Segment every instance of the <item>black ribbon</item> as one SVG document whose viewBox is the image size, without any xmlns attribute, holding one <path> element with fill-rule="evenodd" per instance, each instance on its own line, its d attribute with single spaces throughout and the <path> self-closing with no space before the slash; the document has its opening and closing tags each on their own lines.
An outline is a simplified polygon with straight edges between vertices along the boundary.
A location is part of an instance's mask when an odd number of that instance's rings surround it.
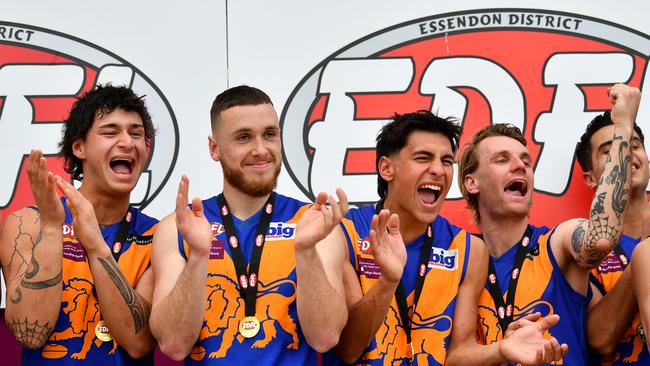
<svg viewBox="0 0 650 366">
<path fill-rule="evenodd" d="M 489 261 L 488 278 L 488 289 L 490 294 L 493 299 L 497 313 L 497 318 L 504 334 L 510 324 L 513 320 L 514 312 L 514 302 L 518 281 L 521 275 L 522 265 L 531 246 L 532 231 L 529 225 L 519 243 L 512 269 L 505 303 L 499 286 L 497 274 L 491 256 Z"/>
<path fill-rule="evenodd" d="M 238 279 L 240 296 L 245 300 L 245 316 L 254 316 L 256 311 L 255 309 L 258 287 L 257 286 L 262 253 L 264 247 L 265 239 L 271 220 L 275 202 L 275 192 L 272 192 L 265 204 L 260 219 L 255 236 L 253 250 L 251 256 L 250 263 L 247 269 L 231 213 L 224 194 L 220 194 L 217 198 L 228 242 L 230 246 L 230 250 Z"/>
<path fill-rule="evenodd" d="M 428 262 L 432 252 L 433 236 L 433 227 L 429 224 L 424 234 L 424 242 L 420 252 L 420 256 L 418 264 L 418 272 L 415 286 L 414 301 L 412 307 L 414 312 L 422 291 L 425 278 L 428 271 Z M 400 316 L 406 336 L 408 345 L 411 346 L 412 342 L 411 333 L 411 318 L 409 314 L 404 287 L 400 280 L 395 292 L 395 298 L 397 303 Z M 376 213 L 378 214 L 383 209 L 384 201 L 382 200 L 376 204 Z"/>
</svg>

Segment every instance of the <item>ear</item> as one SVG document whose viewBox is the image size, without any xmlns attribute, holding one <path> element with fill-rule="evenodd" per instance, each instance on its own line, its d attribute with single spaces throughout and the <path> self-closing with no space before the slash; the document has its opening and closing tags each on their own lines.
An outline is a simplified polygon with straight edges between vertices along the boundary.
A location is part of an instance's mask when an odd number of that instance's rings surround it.
<svg viewBox="0 0 650 366">
<path fill-rule="evenodd" d="M 213 135 L 209 135 L 208 138 L 208 142 L 210 155 L 214 161 L 218 161 L 220 160 L 219 147 Z"/>
<path fill-rule="evenodd" d="M 72 143 L 72 151 L 75 156 L 79 159 L 82 160 L 86 159 L 85 146 L 85 145 L 83 141 L 84 140 L 78 139 Z"/>
<path fill-rule="evenodd" d="M 479 189 L 479 183 L 475 176 L 471 175 L 473 174 L 469 174 L 464 177 L 463 182 L 465 189 L 471 194 L 478 194 L 480 190 Z"/>
<path fill-rule="evenodd" d="M 378 173 L 385 181 L 389 182 L 394 180 L 395 170 L 394 164 L 389 157 L 383 156 L 379 159 L 378 169 Z"/>
<path fill-rule="evenodd" d="M 583 180 L 586 185 L 592 189 L 596 189 L 598 183 L 593 174 L 593 171 L 583 172 Z"/>
</svg>

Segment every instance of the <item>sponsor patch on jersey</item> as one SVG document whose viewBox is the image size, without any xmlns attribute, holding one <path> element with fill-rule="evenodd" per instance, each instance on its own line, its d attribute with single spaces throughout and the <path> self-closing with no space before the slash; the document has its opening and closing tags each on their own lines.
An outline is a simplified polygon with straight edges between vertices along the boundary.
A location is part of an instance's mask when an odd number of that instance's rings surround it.
<svg viewBox="0 0 650 366">
<path fill-rule="evenodd" d="M 366 238 L 361 239 L 361 238 L 357 240 L 357 244 L 359 251 L 363 254 L 371 255 L 372 253 L 370 241 Z"/>
<path fill-rule="evenodd" d="M 64 258 L 78 262 L 82 262 L 86 261 L 86 253 L 81 243 L 74 241 L 64 240 L 63 247 L 63 256 Z"/>
<path fill-rule="evenodd" d="M 287 223 L 283 222 L 271 222 L 269 226 L 265 240 L 266 242 L 273 241 L 293 239 L 295 235 L 296 224 Z"/>
<path fill-rule="evenodd" d="M 439 269 L 452 271 L 457 269 L 458 255 L 458 249 L 446 250 L 439 248 L 434 247 L 428 264 L 428 268 L 433 269 Z"/>
<path fill-rule="evenodd" d="M 624 270 L 624 267 L 620 260 L 617 256 L 610 253 L 606 258 L 602 260 L 602 261 L 597 268 L 598 273 L 604 274 L 612 272 L 619 272 Z"/>
<path fill-rule="evenodd" d="M 380 267 L 371 259 L 366 258 L 358 257 L 359 270 L 361 274 L 368 278 L 375 279 L 379 278 L 380 274 Z"/>
<path fill-rule="evenodd" d="M 222 234 L 224 231 L 225 233 L 225 228 L 221 223 L 217 222 L 212 222 L 210 223 L 213 236 L 216 236 Z"/>
<path fill-rule="evenodd" d="M 223 240 L 213 240 L 211 244 L 210 251 L 210 259 L 222 259 L 224 258 L 225 246 L 225 241 Z"/>
</svg>

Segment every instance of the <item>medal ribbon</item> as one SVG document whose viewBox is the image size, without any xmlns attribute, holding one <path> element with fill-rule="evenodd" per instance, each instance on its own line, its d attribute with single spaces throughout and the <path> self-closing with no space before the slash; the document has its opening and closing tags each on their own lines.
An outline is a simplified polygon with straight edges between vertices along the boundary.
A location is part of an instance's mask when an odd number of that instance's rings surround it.
<svg viewBox="0 0 650 366">
<path fill-rule="evenodd" d="M 529 225 L 519 243 L 511 273 L 510 280 L 507 292 L 507 297 L 505 303 L 499 285 L 497 275 L 492 257 L 490 256 L 488 274 L 488 289 L 490 294 L 493 299 L 497 312 L 497 317 L 503 332 L 505 332 L 510 324 L 513 320 L 514 310 L 514 303 L 516 290 L 521 271 L 526 255 L 531 247 L 530 242 L 532 235 L 532 231 Z"/>
<path fill-rule="evenodd" d="M 616 255 L 621 263 L 623 269 L 625 269 L 629 263 L 629 260 L 627 256 L 619 243 L 614 248 L 613 250 Z"/>
<path fill-rule="evenodd" d="M 420 252 L 420 256 L 417 269 L 418 269 L 418 273 L 415 286 L 414 301 L 412 306 L 413 312 L 415 309 L 422 291 L 425 278 L 428 271 L 428 263 L 432 252 L 433 236 L 433 229 L 431 224 L 428 224 L 424 236 L 424 242 Z M 412 350 L 411 323 L 411 318 L 409 314 L 404 287 L 400 280 L 395 292 L 395 297 L 403 327 L 406 334 L 407 344 L 411 349 L 410 359 L 413 357 Z M 376 213 L 378 214 L 383 208 L 383 199 L 376 204 Z"/>
<path fill-rule="evenodd" d="M 255 309 L 258 287 L 257 285 L 262 253 L 265 241 L 265 237 L 271 221 L 275 200 L 275 192 L 272 192 L 265 204 L 260 219 L 255 236 L 253 250 L 251 256 L 250 263 L 247 269 L 230 209 L 223 193 L 218 196 L 218 204 L 221 210 L 221 214 L 233 261 L 238 279 L 240 295 L 245 300 L 245 316 L 255 316 L 256 308 Z"/>
<path fill-rule="evenodd" d="M 111 246 L 111 250 L 113 257 L 117 263 L 122 253 L 122 249 L 125 241 L 128 237 L 134 217 L 131 206 L 129 206 L 127 212 L 121 222 L 119 226 L 114 240 Z M 116 243 L 120 242 L 120 250 L 116 253 L 114 249 Z"/>
</svg>

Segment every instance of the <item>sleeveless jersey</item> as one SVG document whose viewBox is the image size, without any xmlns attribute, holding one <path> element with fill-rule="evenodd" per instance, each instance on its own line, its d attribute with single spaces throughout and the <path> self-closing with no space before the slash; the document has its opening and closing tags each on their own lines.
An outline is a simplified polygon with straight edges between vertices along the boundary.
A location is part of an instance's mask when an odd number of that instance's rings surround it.
<svg viewBox="0 0 650 366">
<path fill-rule="evenodd" d="M 236 272 L 216 196 L 203 201 L 204 212 L 213 229 L 213 238 L 208 265 L 206 288 L 205 316 L 199 337 L 189 356 L 185 360 L 185 365 L 316 365 L 318 353 L 307 344 L 301 329 L 297 313 L 296 298 L 296 279 L 294 241 L 297 222 L 310 205 L 276 193 L 275 206 L 264 244 L 257 280 L 256 316 L 260 323 L 260 331 L 255 337 L 248 339 L 239 334 L 239 321 L 245 317 L 245 302 L 240 296 Z M 262 211 L 243 221 L 234 219 L 240 246 L 246 261 L 250 258 L 256 230 Z M 179 249 L 182 256 L 186 257 L 189 249 L 179 236 Z"/>
<path fill-rule="evenodd" d="M 66 214 L 63 233 L 62 291 L 60 313 L 54 329 L 44 347 L 33 350 L 22 348 L 22 365 L 74 365 L 84 363 L 95 365 L 153 365 L 153 353 L 140 359 L 134 359 L 114 340 L 103 342 L 96 337 L 96 328 L 102 317 L 100 306 L 97 299 L 93 278 L 86 253 L 81 243 L 75 237 L 71 214 L 62 198 Z M 123 243 L 114 243 L 120 223 L 114 224 L 101 230 L 104 239 L 114 255 L 119 255 L 117 263 L 128 282 L 133 288 L 150 264 L 153 234 L 158 221 L 140 212 L 137 208 L 130 207 L 131 224 L 129 234 Z"/>
<path fill-rule="evenodd" d="M 611 356 L 605 357 L 600 360 L 599 364 L 606 365 L 627 365 L 634 364 L 645 365 L 650 364 L 650 355 L 644 341 L 642 340 L 643 328 L 638 310 L 630 327 L 626 330 L 615 351 Z M 598 288 L 603 295 L 607 294 L 616 284 L 622 275 L 624 267 L 620 259 L 613 250 L 600 264 L 599 266 L 593 269 L 590 278 L 591 282 Z M 622 234 L 619 244 L 626 256 L 628 261 L 632 259 L 632 254 L 635 248 L 640 241 L 638 238 L 633 238 Z M 589 354 L 596 363 L 601 358 L 594 353 Z"/>
<path fill-rule="evenodd" d="M 439 215 L 433 223 L 433 243 L 421 294 L 412 316 L 412 327 L 413 365 L 443 365 L 449 344 L 457 293 L 465 274 L 470 248 L 470 234 L 455 226 Z M 369 346 L 355 364 L 360 365 L 409 365 L 407 340 L 395 297 L 393 297 L 384 322 Z M 372 216 L 376 213 L 373 204 L 350 210 L 347 216 L 353 223 L 360 238 L 349 249 L 351 262 L 357 272 L 363 293 L 367 293 L 380 276 L 380 271 L 372 256 L 368 239 Z M 420 254 L 424 241 L 424 233 L 407 246 L 407 262 L 401 279 L 407 299 L 407 305 L 411 308 L 414 302 L 415 284 L 418 273 Z M 326 364 L 344 364 L 332 350 L 324 358 Z"/>
<path fill-rule="evenodd" d="M 551 250 L 550 238 L 553 232 L 548 227 L 535 227 L 531 225 L 532 233 L 528 252 L 521 268 L 514 303 L 513 321 L 535 312 L 541 312 L 542 316 L 558 314 L 561 319 L 545 336 L 554 336 L 559 342 L 568 344 L 570 350 L 564 359 L 564 365 L 587 365 L 585 328 L 588 304 L 591 297 L 591 291 L 585 296 L 573 290 L 561 271 Z M 486 282 L 486 287 L 480 296 L 478 312 L 478 337 L 480 342 L 487 344 L 502 340 L 504 330 L 500 327 L 495 303 L 489 292 Z M 514 246 L 498 258 L 492 257 L 496 272 L 498 283 L 505 300 L 514 261 L 519 244 Z"/>
</svg>

